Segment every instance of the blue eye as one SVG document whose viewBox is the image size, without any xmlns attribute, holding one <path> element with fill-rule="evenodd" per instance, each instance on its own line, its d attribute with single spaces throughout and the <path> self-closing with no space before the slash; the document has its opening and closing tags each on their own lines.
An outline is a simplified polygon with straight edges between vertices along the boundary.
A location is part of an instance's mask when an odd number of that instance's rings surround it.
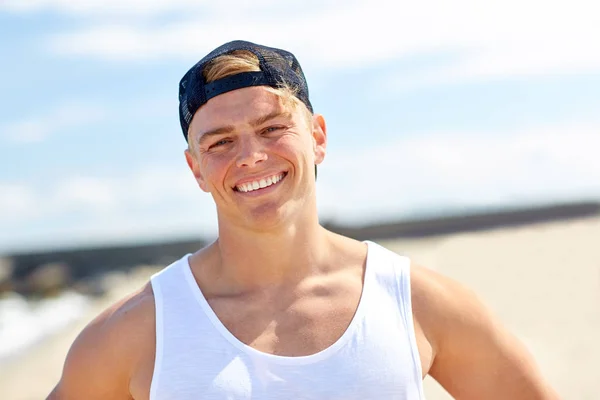
<svg viewBox="0 0 600 400">
<path fill-rule="evenodd" d="M 227 139 L 221 139 L 210 146 L 210 148 L 220 146 L 228 143 L 230 141 Z"/>
<path fill-rule="evenodd" d="M 263 131 L 266 133 L 270 133 L 278 131 L 283 129 L 285 127 L 279 126 L 272 126 L 267 128 Z"/>
</svg>

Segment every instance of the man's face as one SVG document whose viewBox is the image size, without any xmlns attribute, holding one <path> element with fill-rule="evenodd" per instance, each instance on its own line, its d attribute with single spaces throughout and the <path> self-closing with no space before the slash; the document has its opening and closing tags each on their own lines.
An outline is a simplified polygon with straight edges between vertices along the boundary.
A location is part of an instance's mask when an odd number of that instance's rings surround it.
<svg viewBox="0 0 600 400">
<path fill-rule="evenodd" d="M 323 161 L 326 145 L 326 131 L 322 116 L 315 116 L 309 120 L 301 105 L 295 107 L 285 106 L 281 99 L 269 88 L 260 86 L 240 89 L 220 95 L 210 100 L 198 110 L 191 122 L 189 133 L 190 150 L 186 152 L 186 159 L 200 187 L 213 196 L 220 218 L 255 228 L 280 222 L 287 217 L 298 213 L 314 200 L 315 192 L 314 166 Z"/>
</svg>

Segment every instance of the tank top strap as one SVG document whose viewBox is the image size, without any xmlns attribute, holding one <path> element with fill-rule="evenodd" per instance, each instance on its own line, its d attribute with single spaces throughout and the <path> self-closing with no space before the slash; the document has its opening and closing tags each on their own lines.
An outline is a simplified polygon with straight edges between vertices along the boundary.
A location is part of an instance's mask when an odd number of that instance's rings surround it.
<svg viewBox="0 0 600 400">
<path fill-rule="evenodd" d="M 417 344 L 412 306 L 411 283 L 411 261 L 409 257 L 400 255 L 374 242 L 366 241 L 369 247 L 370 269 L 370 279 L 376 282 L 379 289 L 386 293 L 395 300 L 398 314 L 406 330 L 407 338 L 410 345 L 412 359 L 414 368 L 415 378 L 421 380 L 422 368 Z M 419 385 L 420 397 L 424 398 L 422 385 Z M 372 310 L 374 314 L 378 310 Z"/>
<path fill-rule="evenodd" d="M 371 274 L 370 278 L 377 282 L 379 286 L 383 288 L 391 295 L 397 298 L 398 304 L 405 305 L 410 308 L 403 310 L 412 312 L 411 303 L 410 266 L 411 262 L 409 257 L 399 255 L 376 243 L 370 241 L 366 241 L 369 247 L 369 257 L 370 267 L 367 272 Z"/>
</svg>

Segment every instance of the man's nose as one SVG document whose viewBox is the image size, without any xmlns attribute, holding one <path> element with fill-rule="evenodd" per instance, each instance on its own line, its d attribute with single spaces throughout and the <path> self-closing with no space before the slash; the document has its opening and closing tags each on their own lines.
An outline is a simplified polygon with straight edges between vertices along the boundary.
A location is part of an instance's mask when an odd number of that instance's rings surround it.
<svg viewBox="0 0 600 400">
<path fill-rule="evenodd" d="M 240 139 L 239 144 L 239 151 L 236 163 L 237 167 L 252 167 L 260 162 L 264 161 L 268 158 L 266 152 L 264 151 L 264 147 L 256 137 L 246 137 Z"/>
</svg>

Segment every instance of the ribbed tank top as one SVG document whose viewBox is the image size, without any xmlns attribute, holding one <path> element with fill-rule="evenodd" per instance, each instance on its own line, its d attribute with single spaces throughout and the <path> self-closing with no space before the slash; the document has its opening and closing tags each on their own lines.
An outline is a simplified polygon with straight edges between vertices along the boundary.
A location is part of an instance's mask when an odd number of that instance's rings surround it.
<svg viewBox="0 0 600 400">
<path fill-rule="evenodd" d="M 389 399 L 412 400 L 423 399 L 421 368 L 414 330 L 411 306 L 409 259 L 398 255 L 372 242 L 367 242 L 368 249 L 363 290 L 356 313 L 344 334 L 331 346 L 313 355 L 293 357 L 268 354 L 257 350 L 241 342 L 226 329 L 211 308 L 198 286 L 191 271 L 187 255 L 151 277 L 156 309 L 156 355 L 149 400 L 285 399 L 342 400 Z"/>
</svg>

